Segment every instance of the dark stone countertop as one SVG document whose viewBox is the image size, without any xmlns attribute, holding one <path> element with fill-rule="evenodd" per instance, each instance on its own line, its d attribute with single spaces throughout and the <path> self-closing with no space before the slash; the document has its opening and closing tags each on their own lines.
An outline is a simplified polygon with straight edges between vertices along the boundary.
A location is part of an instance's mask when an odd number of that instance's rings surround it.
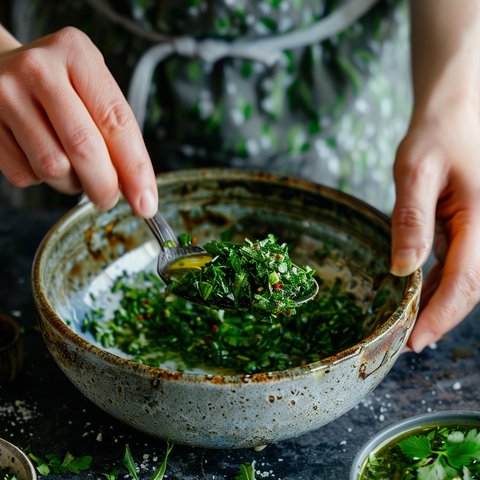
<svg viewBox="0 0 480 480">
<path fill-rule="evenodd" d="M 34 209 L 24 210 L 0 209 L 0 312 L 14 317 L 24 330 L 25 359 L 23 371 L 14 381 L 0 386 L 0 437 L 22 448 L 30 447 L 30 451 L 39 457 L 52 452 L 62 457 L 69 451 L 76 457 L 92 455 L 91 469 L 76 474 L 49 474 L 51 480 L 68 478 L 89 479 L 105 478 L 100 473 L 110 473 L 115 466 L 120 469 L 117 479 L 129 478 L 122 464 L 126 444 L 130 445 L 133 456 L 141 468 L 140 480 L 147 480 L 164 458 L 167 443 L 139 432 L 108 415 L 80 394 L 59 369 L 50 355 L 37 329 L 30 284 L 31 268 L 36 249 L 44 235 L 64 212 L 57 210 Z M 240 464 L 255 461 L 257 479 L 282 480 L 347 480 L 352 461 L 359 448 L 375 433 L 398 420 L 420 413 L 451 409 L 480 410 L 480 311 L 478 306 L 473 313 L 433 348 L 428 347 L 419 356 L 412 353 L 403 354 L 379 386 L 359 405 L 335 421 L 312 433 L 268 446 L 261 452 L 250 450 L 209 450 L 175 445 L 169 458 L 165 478 L 188 480 L 233 480 L 240 472 Z"/>
</svg>

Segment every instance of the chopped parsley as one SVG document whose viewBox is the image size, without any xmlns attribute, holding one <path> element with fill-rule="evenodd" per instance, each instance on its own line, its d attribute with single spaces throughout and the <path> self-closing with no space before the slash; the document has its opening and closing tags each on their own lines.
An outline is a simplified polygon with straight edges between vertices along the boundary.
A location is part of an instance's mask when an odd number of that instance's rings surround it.
<svg viewBox="0 0 480 480">
<path fill-rule="evenodd" d="M 232 310 L 216 310 L 207 308 L 166 293 L 162 282 L 156 274 L 141 272 L 132 276 L 124 274 L 117 279 L 112 291 L 121 293 L 120 306 L 111 314 L 107 315 L 103 308 L 95 308 L 86 315 L 84 328 L 92 333 L 105 348 L 116 347 L 125 353 L 136 362 L 156 367 L 179 371 L 198 369 L 205 372 L 228 374 L 278 371 L 315 362 L 355 345 L 362 338 L 365 315 L 360 307 L 345 293 L 340 291 L 341 284 L 339 279 L 332 289 L 324 289 L 317 298 L 298 307 L 296 313 L 282 318 L 282 322 L 272 323 L 260 321 L 251 313 Z"/>
<path fill-rule="evenodd" d="M 92 456 L 84 456 L 76 459 L 71 453 L 67 452 L 62 462 L 62 460 L 54 454 L 47 454 L 44 459 L 36 456 L 29 452 L 29 456 L 37 465 L 37 469 L 40 474 L 46 476 L 53 471 L 53 473 L 64 473 L 69 472 L 78 474 L 80 470 L 86 470 L 90 468 L 90 464 L 92 460 Z"/>
<path fill-rule="evenodd" d="M 221 242 L 213 241 L 204 245 L 205 250 L 212 256 L 212 260 L 200 269 L 188 273 L 179 280 L 169 285 L 169 291 L 194 302 L 217 309 L 225 308 L 226 303 L 234 306 L 236 310 L 253 314 L 256 319 L 272 321 L 280 314 L 287 316 L 295 313 L 295 302 L 302 299 L 305 295 L 316 291 L 316 285 L 313 276 L 316 272 L 308 266 L 301 268 L 294 265 L 289 257 L 287 244 L 279 245 L 273 234 L 269 234 L 265 239 L 253 242 L 247 238 L 244 243 Z M 188 244 L 187 235 L 182 236 L 182 245 Z"/>
<path fill-rule="evenodd" d="M 477 429 L 466 426 L 447 427 L 443 426 L 434 426 L 410 432 L 399 439 L 394 440 L 375 454 L 370 455 L 360 480 L 373 479 L 428 480 L 447 480 L 452 479 L 471 480 L 480 478 L 480 434 Z"/>
</svg>

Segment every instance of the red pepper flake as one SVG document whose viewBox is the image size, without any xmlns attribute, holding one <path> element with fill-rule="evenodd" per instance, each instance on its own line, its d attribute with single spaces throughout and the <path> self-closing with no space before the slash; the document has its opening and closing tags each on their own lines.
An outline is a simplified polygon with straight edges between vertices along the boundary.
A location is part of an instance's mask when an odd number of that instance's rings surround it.
<svg viewBox="0 0 480 480">
<path fill-rule="evenodd" d="M 277 302 L 274 304 L 278 307 L 279 306 L 279 302 Z"/>
<path fill-rule="evenodd" d="M 259 247 L 258 244 L 254 244 L 253 246 L 257 251 Z"/>
<path fill-rule="evenodd" d="M 279 253 L 278 255 L 277 253 L 276 258 L 281 259 L 282 257 Z"/>
<path fill-rule="evenodd" d="M 143 316 L 142 315 L 138 315 L 137 318 L 138 322 L 139 321 L 143 320 Z"/>
<path fill-rule="evenodd" d="M 285 313 L 288 317 L 291 313 L 291 311 L 290 310 L 286 310 Z"/>
<path fill-rule="evenodd" d="M 147 305 L 151 304 L 150 303 L 150 299 L 147 298 L 144 303 Z"/>
<path fill-rule="evenodd" d="M 215 325 L 212 326 L 212 331 L 213 333 L 217 333 L 218 331 L 218 327 Z"/>
<path fill-rule="evenodd" d="M 146 314 L 147 319 L 150 319 L 151 318 L 151 314 L 149 313 Z"/>
<path fill-rule="evenodd" d="M 284 285 L 283 284 L 279 284 L 279 288 L 282 289 L 284 288 Z"/>
<path fill-rule="evenodd" d="M 273 289 L 276 290 L 282 289 L 284 288 L 283 284 L 276 283 L 275 285 L 274 283 Z"/>
<path fill-rule="evenodd" d="M 240 286 L 238 285 L 234 285 L 234 288 L 238 288 Z"/>
</svg>

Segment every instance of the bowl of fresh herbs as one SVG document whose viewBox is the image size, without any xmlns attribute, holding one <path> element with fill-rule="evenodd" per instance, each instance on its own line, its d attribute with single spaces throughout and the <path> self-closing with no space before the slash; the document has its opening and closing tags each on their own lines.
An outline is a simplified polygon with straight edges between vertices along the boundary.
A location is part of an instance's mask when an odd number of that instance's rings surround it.
<svg viewBox="0 0 480 480">
<path fill-rule="evenodd" d="M 37 480 L 36 472 L 34 467 L 28 456 L 20 449 L 6 440 L 0 438 L 0 480 Z"/>
<path fill-rule="evenodd" d="M 55 224 L 41 243 L 33 264 L 32 285 L 39 324 L 46 344 L 61 369 L 85 396 L 110 414 L 149 434 L 175 443 L 212 448 L 243 448 L 259 446 L 297 436 L 321 427 L 354 407 L 384 378 L 405 345 L 417 315 L 421 285 L 421 270 L 403 279 L 389 274 L 390 226 L 388 218 L 362 202 L 340 192 L 299 179 L 231 169 L 201 169 L 162 174 L 158 178 L 161 213 L 182 240 L 205 246 L 213 258 L 207 269 L 180 285 L 183 295 L 174 295 L 178 285 L 164 285 L 155 270 L 160 247 L 145 222 L 134 215 L 124 200 L 109 212 L 100 212 L 90 203 L 80 204 Z M 288 303 L 313 275 L 320 287 L 317 297 L 294 308 Z M 229 296 L 235 309 L 222 309 L 222 296 Z"/>
<path fill-rule="evenodd" d="M 480 412 L 470 411 L 439 411 L 414 416 L 390 425 L 372 437 L 360 450 L 354 460 L 350 474 L 350 480 L 386 479 L 432 480 L 455 479 L 480 479 Z"/>
</svg>

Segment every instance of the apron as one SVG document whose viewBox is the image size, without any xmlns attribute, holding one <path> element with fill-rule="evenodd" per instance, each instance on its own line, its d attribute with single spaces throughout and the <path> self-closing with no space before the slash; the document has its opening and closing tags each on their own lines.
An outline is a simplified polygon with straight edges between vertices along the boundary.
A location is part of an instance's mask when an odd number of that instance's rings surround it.
<svg viewBox="0 0 480 480">
<path fill-rule="evenodd" d="M 24 43 L 67 25 L 73 25 L 86 32 L 103 53 L 107 64 L 127 96 L 141 127 L 156 172 L 196 167 L 228 166 L 254 169 L 296 176 L 338 189 L 362 199 L 386 213 L 390 213 L 395 199 L 392 169 L 396 148 L 406 131 L 412 107 L 412 97 L 410 81 L 408 12 L 404 2 L 395 0 L 116 0 L 18 0 L 13 3 L 14 34 Z"/>
</svg>

